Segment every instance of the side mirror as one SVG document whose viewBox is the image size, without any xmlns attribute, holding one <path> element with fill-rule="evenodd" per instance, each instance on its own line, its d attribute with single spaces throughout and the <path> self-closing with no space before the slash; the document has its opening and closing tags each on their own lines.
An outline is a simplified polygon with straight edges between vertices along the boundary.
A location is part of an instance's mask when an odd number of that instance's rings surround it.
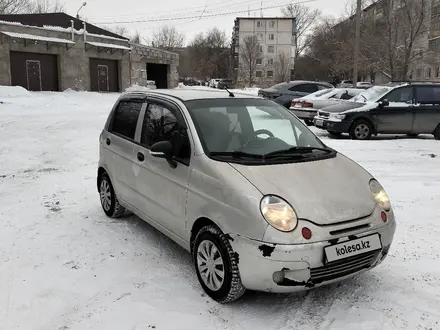
<svg viewBox="0 0 440 330">
<path fill-rule="evenodd" d="M 382 107 L 389 106 L 390 103 L 389 102 L 387 99 L 385 99 L 378 104 Z"/>
<path fill-rule="evenodd" d="M 172 168 L 176 168 L 178 164 L 174 161 L 172 156 L 173 152 L 173 148 L 172 144 L 168 141 L 159 141 L 152 145 L 150 149 L 150 153 L 153 157 L 165 159 L 167 160 L 169 164 Z"/>
</svg>

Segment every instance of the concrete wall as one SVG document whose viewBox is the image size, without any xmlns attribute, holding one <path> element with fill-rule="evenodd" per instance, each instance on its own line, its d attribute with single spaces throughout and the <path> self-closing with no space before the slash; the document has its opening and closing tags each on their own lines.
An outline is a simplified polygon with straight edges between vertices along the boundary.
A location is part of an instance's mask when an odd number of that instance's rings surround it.
<svg viewBox="0 0 440 330">
<path fill-rule="evenodd" d="M 179 64 L 179 56 L 178 54 L 155 48 L 142 45 L 132 45 L 131 60 L 131 79 L 133 84 L 146 85 L 146 81 L 148 80 L 148 73 L 146 70 L 146 64 L 149 63 L 166 64 L 168 67 L 167 82 L 168 80 L 168 88 L 173 88 L 178 86 L 179 76 L 177 69 Z"/>
<path fill-rule="evenodd" d="M 23 39 L 13 39 L 2 34 L 2 43 L 0 43 L 0 85 L 10 85 L 11 81 L 9 52 L 14 51 L 53 54 L 58 55 L 58 74 L 60 90 L 72 89 L 89 91 L 91 88 L 89 58 L 95 58 L 117 60 L 119 64 L 119 87 L 122 92 L 132 84 L 145 85 L 148 75 L 145 71 L 147 62 L 154 63 L 168 64 L 168 87 L 177 87 L 179 78 L 177 70 L 179 58 L 177 54 L 149 47 L 138 45 L 130 45 L 126 40 L 87 34 L 86 42 L 97 42 L 123 46 L 132 48 L 131 54 L 128 50 L 120 50 L 106 51 L 86 44 L 82 33 L 74 33 L 75 45 L 68 45 L 69 49 L 63 44 L 52 44 L 48 45 L 44 42 L 28 42 L 26 47 Z M 22 33 L 41 36 L 72 40 L 72 33 L 60 28 L 51 29 L 47 28 L 30 27 L 14 24 L 0 23 L 0 31 Z"/>
</svg>

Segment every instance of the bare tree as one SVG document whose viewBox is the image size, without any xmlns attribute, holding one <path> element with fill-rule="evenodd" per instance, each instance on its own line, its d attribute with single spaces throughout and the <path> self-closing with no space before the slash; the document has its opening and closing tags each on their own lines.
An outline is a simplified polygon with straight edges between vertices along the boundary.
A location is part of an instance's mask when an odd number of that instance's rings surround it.
<svg viewBox="0 0 440 330">
<path fill-rule="evenodd" d="M 290 56 L 285 52 L 280 52 L 276 57 L 274 63 L 274 78 L 277 83 L 289 80 L 292 67 L 292 60 Z"/>
<path fill-rule="evenodd" d="M 20 13 L 29 12 L 31 1 L 29 0 L 0 0 L 0 14 L 18 14 Z"/>
<path fill-rule="evenodd" d="M 158 31 L 153 34 L 152 45 L 154 47 L 162 48 L 167 50 L 171 50 L 173 48 L 180 47 L 184 46 L 185 37 L 183 33 L 178 32 L 176 28 L 172 26 L 162 26 Z"/>
<path fill-rule="evenodd" d="M 374 59 L 373 61 L 381 70 L 390 74 L 392 80 L 397 79 L 403 80 L 407 78 L 410 66 L 421 57 L 423 50 L 419 49 L 423 38 L 429 30 L 428 23 L 430 18 L 427 13 L 429 4 L 427 0 L 400 0 L 399 2 L 390 0 L 383 0 L 373 3 L 381 14 L 380 17 L 371 17 L 366 24 L 368 33 L 364 33 L 365 43 L 371 50 L 370 60 Z"/>
<path fill-rule="evenodd" d="M 308 35 L 311 31 L 314 25 L 318 22 L 321 15 L 321 11 L 317 9 L 312 9 L 306 6 L 298 4 L 290 4 L 283 8 L 282 7 L 282 12 L 283 16 L 287 17 L 291 17 L 296 19 L 296 42 L 295 59 L 304 52 L 308 45 L 309 40 Z"/>
<path fill-rule="evenodd" d="M 260 44 L 256 35 L 245 37 L 239 51 L 240 56 L 239 61 L 239 75 L 249 82 L 249 87 L 251 87 L 254 80 L 254 76 L 258 58 L 261 58 L 262 53 L 260 48 Z"/>
<path fill-rule="evenodd" d="M 130 37 L 130 42 L 136 44 L 141 44 L 142 42 L 142 38 L 139 32 L 140 31 L 136 31 L 134 35 Z"/>
<path fill-rule="evenodd" d="M 62 3 L 58 0 L 35 0 L 30 3 L 30 7 L 29 12 L 32 13 L 54 13 L 63 12 L 65 11 L 65 7 L 63 3 Z"/>
</svg>

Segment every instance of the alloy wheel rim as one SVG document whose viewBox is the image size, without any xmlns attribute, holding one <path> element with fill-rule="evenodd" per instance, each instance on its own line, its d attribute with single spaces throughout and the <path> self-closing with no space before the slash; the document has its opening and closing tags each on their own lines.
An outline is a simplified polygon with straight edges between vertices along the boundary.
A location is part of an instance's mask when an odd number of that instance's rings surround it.
<svg viewBox="0 0 440 330">
<path fill-rule="evenodd" d="M 222 286 L 224 282 L 225 276 L 225 269 L 223 259 L 218 249 L 214 243 L 208 240 L 203 240 L 199 245 L 197 251 L 197 265 L 199 273 L 204 283 L 210 290 L 214 291 L 218 291 Z"/>
<path fill-rule="evenodd" d="M 111 207 L 111 197 L 110 186 L 107 180 L 102 180 L 100 187 L 100 196 L 102 207 L 103 207 L 105 211 L 109 211 Z"/>
<path fill-rule="evenodd" d="M 369 129 L 367 125 L 363 124 L 361 124 L 356 127 L 355 132 L 356 137 L 360 139 L 363 139 L 367 137 L 369 133 Z"/>
</svg>

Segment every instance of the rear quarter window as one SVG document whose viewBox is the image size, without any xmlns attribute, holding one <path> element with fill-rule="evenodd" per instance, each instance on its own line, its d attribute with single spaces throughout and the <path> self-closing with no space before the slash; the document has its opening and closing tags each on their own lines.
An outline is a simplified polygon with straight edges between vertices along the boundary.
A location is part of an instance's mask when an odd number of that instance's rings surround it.
<svg viewBox="0 0 440 330">
<path fill-rule="evenodd" d="M 109 131 L 114 134 L 122 136 L 131 140 L 134 140 L 136 129 L 137 123 L 142 106 L 142 102 L 136 101 L 127 101 L 123 100 L 125 101 L 120 101 L 114 113 L 111 126 Z"/>
</svg>

